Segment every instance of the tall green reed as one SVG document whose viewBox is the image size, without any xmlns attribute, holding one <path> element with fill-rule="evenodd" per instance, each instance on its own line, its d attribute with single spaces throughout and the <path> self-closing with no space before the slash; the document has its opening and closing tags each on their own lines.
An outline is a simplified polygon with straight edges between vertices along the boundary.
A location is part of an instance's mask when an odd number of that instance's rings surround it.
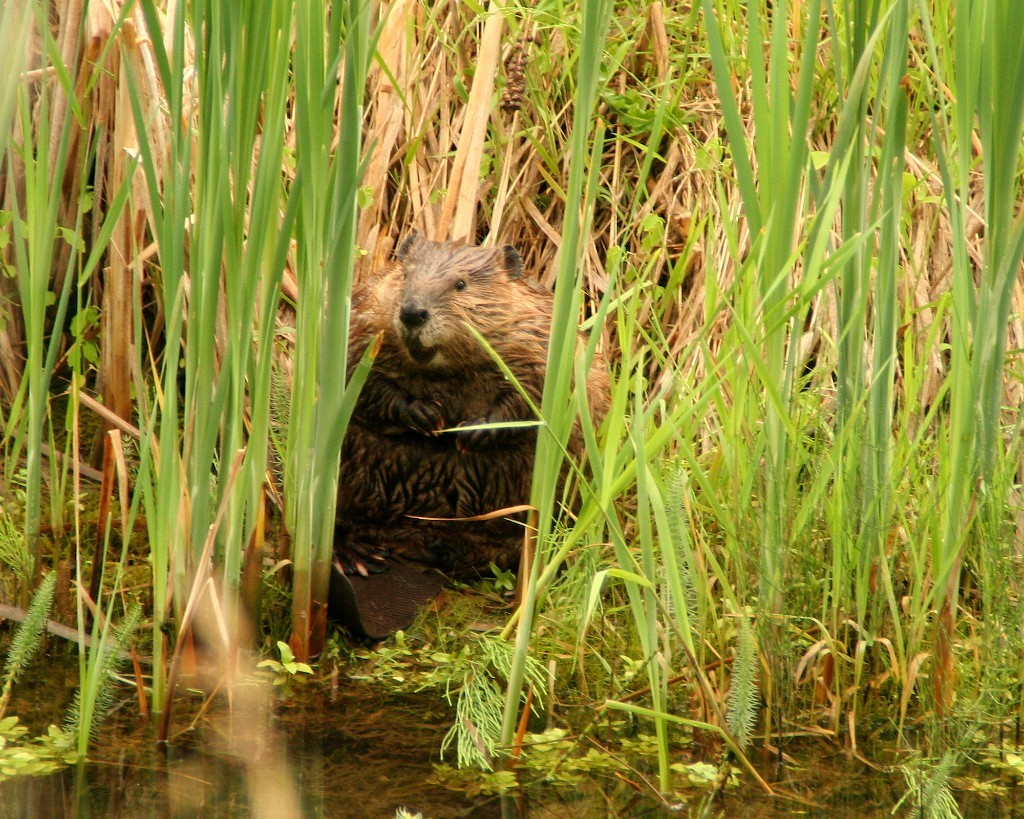
<svg viewBox="0 0 1024 819">
<path fill-rule="evenodd" d="M 34 13 L 32 5 L 28 3 L 6 3 L 0 11 L 0 45 L 8 56 L 6 69 L 0 77 L 0 163 L 8 164 L 8 146 L 14 136 L 12 126 L 19 99 L 20 87 L 23 81 L 22 73 L 26 67 L 27 49 Z M 19 419 L 5 417 L 5 401 L 0 406 L 0 428 L 3 432 L 5 462 L 8 466 L 3 477 L 8 478 L 10 474 L 12 433 Z M 13 397 L 6 393 L 14 389 L 13 385 L 4 384 L 4 398 L 9 400 Z M 3 229 L 6 233 L 7 216 L 3 214 Z M 8 288 L 3 288 L 3 296 L 10 292 Z M 21 382 L 24 389 L 28 384 Z M 23 388 L 21 394 L 22 401 L 24 397 Z"/>
<path fill-rule="evenodd" d="M 787 528 L 788 484 L 793 464 L 791 456 L 791 405 L 796 376 L 796 345 L 791 343 L 799 316 L 806 312 L 806 300 L 795 316 L 791 311 L 791 282 L 799 248 L 796 242 L 805 217 L 808 158 L 807 140 L 821 12 L 821 0 L 813 0 L 799 21 L 804 27 L 798 74 L 790 75 L 789 4 L 773 4 L 768 36 L 763 33 L 760 4 L 747 10 L 747 25 L 750 90 L 755 126 L 752 147 L 757 167 L 750 156 L 740 112 L 731 88 L 732 74 L 724 47 L 719 14 L 712 0 L 703 0 L 715 78 L 752 245 L 747 260 L 756 296 L 745 299 L 744 313 L 734 315 L 740 326 L 746 325 L 749 341 L 744 347 L 765 388 L 763 453 L 765 490 L 760 531 L 760 606 L 776 615 L 783 609 L 784 581 L 790 533 Z M 802 275 L 813 278 L 816 270 L 805 267 Z M 755 336 L 752 332 L 756 326 L 763 329 Z"/>
<path fill-rule="evenodd" d="M 288 2 L 233 8 L 216 3 L 193 3 L 189 25 L 196 39 L 197 114 L 193 204 L 194 220 L 191 226 L 185 357 L 185 437 L 183 448 L 191 534 L 187 539 L 192 551 L 184 566 L 193 569 L 220 503 L 228 504 L 213 558 L 223 568 L 224 589 L 238 589 L 243 550 L 262 513 L 260 498 L 266 470 L 270 361 L 286 233 L 265 228 L 279 223 L 283 183 L 281 176 L 288 62 Z M 225 496 L 226 467 L 243 448 L 245 455 L 234 492 Z"/>
<path fill-rule="evenodd" d="M 751 492 L 759 510 L 756 522 L 735 515 L 727 533 L 754 529 L 759 538 L 758 607 L 778 625 L 777 615 L 802 614 L 809 601 L 786 600 L 794 587 L 788 565 L 796 545 L 811 541 L 824 504 L 832 528 L 829 588 L 822 605 L 829 614 L 828 631 L 834 634 L 840 623 L 855 623 L 866 646 L 871 642 L 867 615 L 885 601 L 895 623 L 899 619 L 884 545 L 892 517 L 892 430 L 906 103 L 901 83 L 907 62 L 908 3 L 825 7 L 836 52 L 832 65 L 840 109 L 825 159 L 820 164 L 809 152 L 822 12 L 820 1 L 794 11 L 786 3 L 752 7 L 746 19 L 753 132 L 750 148 L 732 88 L 736 72 L 728 66 L 719 8 L 704 0 L 712 61 L 751 243 L 731 289 L 723 294 L 731 314 L 730 343 L 720 362 L 731 397 L 719 403 L 723 444 L 745 494 Z M 836 289 L 836 423 L 830 451 L 803 442 L 804 425 L 821 423 L 806 416 L 804 390 L 827 388 L 817 373 L 804 373 L 799 346 L 811 310 L 834 281 Z M 781 632 L 777 632 L 766 652 L 774 667 L 785 660 Z M 748 478 L 750 447 L 764 463 L 763 480 Z M 874 570 L 880 573 L 886 594 L 871 596 Z M 816 354 L 818 371 L 834 359 L 825 346 Z M 834 246 L 830 234 L 838 213 L 843 226 L 840 242 Z M 745 563 L 730 533 L 736 567 Z M 800 481 L 805 469 L 818 474 L 808 486 Z M 739 451 L 735 442 L 752 438 L 749 448 Z M 858 680 L 865 655 L 859 654 L 855 674 Z M 787 36 L 791 23 L 800 48 Z M 749 419 L 762 416 L 763 421 L 752 429 Z M 809 402 L 823 409 L 828 401 Z"/>
<path fill-rule="evenodd" d="M 578 412 L 571 400 L 574 361 L 578 348 L 578 321 L 581 293 L 583 235 L 593 206 L 594 185 L 586 185 L 588 161 L 595 169 L 601 154 L 602 139 L 595 140 L 592 153 L 593 111 L 599 89 L 605 39 L 612 8 L 610 0 L 583 3 L 579 36 L 579 50 L 566 200 L 545 382 L 540 410 L 543 423 L 538 435 L 530 504 L 536 511 L 536 530 L 528 535 L 534 546 L 524 586 L 513 660 L 508 679 L 500 739 L 502 745 L 510 748 L 516 724 L 538 600 L 538 581 L 543 571 L 551 566 L 550 537 L 555 517 L 555 500 L 567 444 Z M 585 379 L 578 382 L 577 395 L 585 402 Z M 583 373 L 589 361 L 584 361 Z"/>
<path fill-rule="evenodd" d="M 709 483 L 706 467 L 692 450 L 692 443 L 705 433 L 700 427 L 724 380 L 715 372 L 695 384 L 682 373 L 653 395 L 645 377 L 652 357 L 665 355 L 665 339 L 643 326 L 641 304 L 648 296 L 649 280 L 641 270 L 633 287 L 624 289 L 616 300 L 617 336 L 620 340 L 620 377 L 614 385 L 603 450 L 588 442 L 589 459 L 596 477 L 585 493 L 594 500 L 583 504 L 578 521 L 562 548 L 577 543 L 581 530 L 597 541 L 604 526 L 613 547 L 617 568 L 598 571 L 591 586 L 584 622 L 589 623 L 605 582 L 615 578 L 626 593 L 631 627 L 641 653 L 640 662 L 646 676 L 651 707 L 638 709 L 612 698 L 605 703 L 609 708 L 639 713 L 655 722 L 659 788 L 670 792 L 672 752 L 669 731 L 672 725 L 699 727 L 723 735 L 743 764 L 749 767 L 741 746 L 746 743 L 731 735 L 728 718 L 717 705 L 716 694 L 699 658 L 719 630 L 712 615 L 720 599 L 731 614 L 746 617 L 743 600 L 734 587 L 734 577 L 709 550 L 699 550 L 692 536 L 688 511 L 694 501 L 688 475 L 705 487 L 711 504 L 717 491 Z M 715 725 L 674 717 L 669 681 L 682 668 L 687 669 L 715 716 Z M 757 701 L 755 653 L 740 652 L 736 663 L 750 684 L 736 709 L 738 724 L 749 729 L 753 703 Z M 718 509 L 723 526 L 734 527 L 731 510 Z M 621 501 L 632 507 L 635 491 L 635 512 L 627 517 Z"/>
<path fill-rule="evenodd" d="M 51 31 L 48 3 L 18 4 L 24 14 L 19 36 L 26 36 L 31 22 L 42 46 L 43 70 L 37 76 L 17 75 L 17 131 L 3 149 L 8 185 L 7 200 L 14 208 L 11 233 L 20 307 L 25 331 L 25 358 L 22 382 L 7 424 L 17 440 L 6 456 L 16 463 L 23 446 L 26 459 L 25 532 L 37 579 L 42 569 L 42 549 L 40 540 L 43 438 L 47 436 L 51 453 L 49 488 L 51 522 L 57 530 L 62 526 L 69 462 L 53 464 L 59 451 L 54 429 L 60 423 L 49 417 L 49 395 L 65 333 L 72 292 L 79 293 L 100 266 L 130 190 L 130 172 L 120 186 L 106 189 L 104 205 L 88 186 L 100 141 L 87 116 L 92 94 L 103 75 L 105 58 L 123 23 L 123 16 L 115 21 L 103 50 L 90 61 L 82 60 L 84 23 L 77 29 L 67 29 L 59 44 Z M 84 627 L 84 577 L 78 553 L 79 623 Z M 0 101 L 0 119 L 10 117 L 8 87 Z M 56 573 L 51 571 L 41 586 L 52 596 Z M 12 25 L 10 5 L 4 10 L 4 26 Z M 93 709 L 96 701 L 85 699 L 82 706 Z M 83 677 L 90 666 L 83 658 Z"/>
<path fill-rule="evenodd" d="M 143 406 L 140 480 L 150 536 L 154 598 L 154 711 L 164 710 L 166 697 L 166 649 L 164 625 L 173 610 L 183 614 L 210 534 L 215 533 L 213 553 L 217 586 L 231 602 L 241 582 L 242 557 L 263 516 L 262 495 L 266 471 L 271 362 L 280 283 L 290 243 L 292 212 L 285 206 L 282 173 L 289 65 L 292 5 L 288 0 L 237 7 L 210 2 L 179 5 L 164 30 L 154 1 L 140 3 L 153 40 L 171 126 L 165 156 L 156 153 L 157 140 L 141 139 L 140 152 L 160 254 L 160 294 L 165 326 L 162 347 L 150 350 L 151 361 L 160 361 L 159 384 L 152 406 Z M 150 134 L 149 112 L 137 77 L 131 100 L 139 134 Z M 187 81 L 186 42 L 195 42 L 195 86 Z M 226 471 L 242 454 L 237 476 Z M 228 621 L 233 623 L 234 603 L 228 602 Z"/>
<path fill-rule="evenodd" d="M 169 130 L 165 152 L 157 153 L 158 140 L 149 138 L 151 122 L 159 116 L 157 104 L 147 105 L 142 78 L 131 76 L 131 104 L 137 130 L 141 136 L 139 148 L 140 165 L 145 177 L 151 215 L 151 229 L 160 249 L 160 273 L 157 288 L 163 315 L 163 349 L 151 353 L 148 367 L 141 346 L 136 350 L 142 373 L 152 372 L 156 386 L 152 407 L 140 396 L 140 447 L 139 486 L 145 511 L 152 569 L 153 617 L 153 661 L 152 708 L 157 712 L 164 710 L 166 697 L 167 625 L 172 620 L 172 602 L 181 609 L 188 549 L 184 518 L 180 431 L 181 416 L 178 379 L 184 332 L 187 229 L 190 218 L 191 145 L 185 82 L 185 5 L 176 6 L 165 27 L 155 2 L 141 2 L 140 6 L 152 41 L 162 92 L 162 104 L 166 104 Z M 137 301 L 134 312 L 136 324 L 142 326 L 141 306 Z M 177 567 L 178 578 L 172 589 L 171 562 Z"/>
<path fill-rule="evenodd" d="M 48 432 L 49 392 L 62 344 L 74 284 L 88 279 L 99 266 L 126 201 L 127 183 L 110 192 L 106 210 L 102 213 L 87 184 L 98 141 L 87 122 L 83 108 L 101 75 L 103 58 L 92 64 L 80 61 L 82 30 L 73 31 L 59 45 L 50 29 L 47 3 L 22 4 L 21 19 L 7 7 L 3 25 L 12 27 L 11 36 L 26 37 L 32 25 L 41 41 L 46 70 L 36 79 L 27 74 L 15 75 L 18 83 L 5 88 L 0 103 L 0 120 L 12 116 L 11 103 L 16 101 L 15 133 L 2 154 L 7 170 L 7 198 L 13 209 L 10 227 L 18 299 L 24 330 L 24 362 L 22 382 L 5 425 L 15 444 L 7 453 L 9 469 L 24 449 L 26 468 L 25 493 L 25 534 L 37 579 L 42 567 L 39 535 L 42 513 L 43 446 Z M 50 496 L 52 524 L 61 524 L 67 468 L 51 465 Z M 86 219 L 91 220 L 91 244 L 86 251 Z M 57 451 L 51 425 L 49 435 L 50 450 Z M 112 32 L 114 37 L 122 21 L 118 20 Z"/>
<path fill-rule="evenodd" d="M 933 607 L 940 609 L 935 632 L 935 694 L 940 713 L 951 705 L 954 679 L 953 646 L 961 570 L 967 546 L 977 541 L 985 604 L 990 607 L 1002 596 L 1002 589 L 992 587 L 995 576 L 984 571 L 1005 557 L 1005 516 L 1010 484 L 1002 470 L 1008 441 L 1004 429 L 1004 380 L 1011 298 L 1024 254 L 1024 214 L 1020 207 L 1021 142 L 1024 131 L 1024 46 L 1019 35 L 1024 19 L 1024 9 L 1019 4 L 979 1 L 956 4 L 952 63 L 940 62 L 938 43 L 928 43 L 940 82 L 953 90 L 954 100 L 946 100 L 936 91 L 936 146 L 953 232 L 953 268 L 949 422 L 943 433 L 940 470 L 942 493 L 939 522 L 932 549 Z M 981 269 L 976 271 L 968 255 L 966 232 L 972 209 L 972 178 L 977 162 L 972 141 L 976 134 L 980 150 L 984 226 Z"/>
<path fill-rule="evenodd" d="M 836 399 L 835 444 L 832 455 L 836 481 L 829 513 L 833 548 L 828 607 L 830 631 L 835 634 L 851 611 L 863 639 L 870 645 L 875 632 L 888 632 L 885 623 L 900 624 L 887 546 L 895 514 L 892 465 L 896 443 L 893 436 L 896 329 L 901 316 L 898 294 L 903 209 L 903 175 L 907 125 L 907 100 L 903 84 L 908 58 L 910 4 L 899 1 L 869 7 L 858 3 L 838 9 L 830 2 L 828 18 L 835 50 L 832 67 L 842 106 L 833 154 L 849 156 L 849 168 L 842 182 L 842 239 L 851 249 L 837 279 Z M 894 631 L 899 665 L 905 666 L 906 652 L 901 628 Z M 836 184 L 834 160 L 828 163 L 823 187 Z M 859 683 L 866 655 L 859 653 L 854 666 L 855 685 Z M 871 593 L 876 580 L 884 593 Z M 884 617 L 880 604 L 888 604 Z"/>
<path fill-rule="evenodd" d="M 54 320 L 61 327 L 66 315 L 81 234 L 81 209 L 76 227 L 65 232 L 62 220 L 63 183 L 71 151 L 71 136 L 78 119 L 69 115 L 52 119 L 62 102 L 74 96 L 76 60 L 65 66 L 49 27 L 45 3 L 32 7 L 36 29 L 58 82 L 39 84 L 34 117 L 28 79 L 20 81 L 17 94 L 18 150 L 9 145 L 6 155 L 8 186 L 12 186 L 20 171 L 23 176 L 23 189 L 9 197 L 14 206 L 11 230 L 18 292 L 24 327 L 25 355 L 21 395 L 25 412 L 24 445 L 26 464 L 26 496 L 25 523 L 26 543 L 34 564 L 34 577 L 38 578 L 41 571 L 40 537 L 42 477 L 42 449 L 49 389 L 60 336 L 57 332 L 46 338 L 47 311 L 53 298 L 57 303 Z M 64 271 L 56 270 L 65 255 Z"/>
<path fill-rule="evenodd" d="M 355 261 L 356 200 L 361 172 L 362 101 L 369 60 L 375 47 L 371 29 L 371 4 L 357 0 L 335 5 L 326 17 L 323 4 L 310 0 L 296 3 L 296 45 L 293 66 L 295 80 L 296 177 L 291 195 L 298 198 L 296 227 L 299 300 L 297 304 L 293 386 L 285 451 L 286 520 L 292 536 L 293 580 L 292 649 L 302 661 L 321 651 L 325 635 L 327 594 L 332 557 L 339 460 L 342 441 L 366 367 L 346 375 L 352 280 Z M 339 113 L 337 150 L 330 154 L 337 109 Z M 337 88 L 341 70 L 340 101 Z"/>
</svg>

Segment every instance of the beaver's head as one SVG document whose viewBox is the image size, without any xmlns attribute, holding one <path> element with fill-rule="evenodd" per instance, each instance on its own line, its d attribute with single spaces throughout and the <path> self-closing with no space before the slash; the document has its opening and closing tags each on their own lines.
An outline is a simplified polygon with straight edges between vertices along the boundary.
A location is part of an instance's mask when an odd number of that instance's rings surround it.
<svg viewBox="0 0 1024 819">
<path fill-rule="evenodd" d="M 421 367 L 441 370 L 470 365 L 486 354 L 466 326 L 467 322 L 484 335 L 507 321 L 508 314 L 515 309 L 513 292 L 506 286 L 508 281 L 522 277 L 522 259 L 514 247 L 488 248 L 429 241 L 414 232 L 395 253 L 404 273 L 404 284 L 393 321 L 394 329 L 410 358 Z"/>
</svg>

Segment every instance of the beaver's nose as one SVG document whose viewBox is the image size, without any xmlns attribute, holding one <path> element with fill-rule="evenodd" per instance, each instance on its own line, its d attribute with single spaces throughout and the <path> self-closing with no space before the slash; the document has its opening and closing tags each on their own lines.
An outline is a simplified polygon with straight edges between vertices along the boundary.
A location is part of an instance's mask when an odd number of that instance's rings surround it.
<svg viewBox="0 0 1024 819">
<path fill-rule="evenodd" d="M 428 310 L 413 302 L 409 302 L 402 305 L 400 309 L 400 319 L 403 325 L 410 329 L 414 329 L 420 327 L 425 324 L 429 317 Z"/>
</svg>

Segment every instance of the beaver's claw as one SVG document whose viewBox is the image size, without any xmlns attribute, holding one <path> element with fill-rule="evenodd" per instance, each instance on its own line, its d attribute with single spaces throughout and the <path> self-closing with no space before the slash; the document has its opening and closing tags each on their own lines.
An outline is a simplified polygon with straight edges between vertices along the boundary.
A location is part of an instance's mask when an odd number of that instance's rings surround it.
<svg viewBox="0 0 1024 819">
<path fill-rule="evenodd" d="M 347 542 L 342 550 L 335 553 L 335 563 L 344 574 L 351 576 L 358 575 L 367 576 L 384 572 L 388 570 L 387 559 L 390 555 L 389 549 L 377 544 Z"/>
</svg>

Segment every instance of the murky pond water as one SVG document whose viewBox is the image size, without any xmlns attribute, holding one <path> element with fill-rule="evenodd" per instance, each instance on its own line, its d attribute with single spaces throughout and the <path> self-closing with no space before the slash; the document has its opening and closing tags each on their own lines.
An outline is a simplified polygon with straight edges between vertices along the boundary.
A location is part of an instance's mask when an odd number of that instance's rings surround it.
<svg viewBox="0 0 1024 819">
<path fill-rule="evenodd" d="M 390 742 L 384 747 L 346 735 L 345 729 L 325 720 L 325 725 L 287 734 L 284 774 L 294 784 L 299 804 L 286 797 L 275 800 L 247 773 L 245 764 L 225 754 L 205 752 L 188 744 L 170 749 L 165 757 L 146 747 L 146 738 L 127 735 L 125 746 L 109 757 L 49 776 L 18 779 L 0 785 L 0 817 L 280 817 L 392 817 L 400 806 L 428 817 L 623 817 L 694 816 L 731 817 L 889 817 L 901 794 L 898 782 L 876 777 L 864 778 L 841 768 L 814 771 L 815 781 L 789 777 L 779 786 L 808 798 L 805 804 L 787 799 L 768 799 L 747 787 L 705 805 L 699 800 L 672 808 L 640 795 L 607 802 L 595 788 L 569 797 L 536 789 L 524 797 L 470 799 L 429 783 L 436 752 L 426 731 L 410 730 L 404 742 Z M 1012 797 L 999 800 L 968 800 L 962 805 L 964 817 L 1024 817 L 1024 801 Z M 896 815 L 915 817 L 915 812 L 903 810 Z"/>
<path fill-rule="evenodd" d="M 623 776 L 608 776 L 568 788 L 534 784 L 515 797 L 468 796 L 433 782 L 441 742 L 450 725 L 451 711 L 435 692 L 392 698 L 366 685 L 344 683 L 334 692 L 312 679 L 283 703 L 267 683 L 251 685 L 258 697 L 247 697 L 245 686 L 236 686 L 230 709 L 222 692 L 207 705 L 199 694 L 185 694 L 176 703 L 170 743 L 161 751 L 155 746 L 153 725 L 139 720 L 135 700 L 128 700 L 106 721 L 87 763 L 48 776 L 15 778 L 0 784 L 0 819 L 30 817 L 393 817 L 400 807 L 427 817 L 635 817 L 654 816 L 769 817 L 888 817 L 906 789 L 901 775 L 873 772 L 823 743 L 786 750 L 790 758 L 781 768 L 771 758 L 753 756 L 762 776 L 786 796 L 767 798 L 748 780 L 711 800 L 698 790 L 685 804 L 667 805 Z M 12 711 L 37 733 L 62 716 L 71 692 L 51 665 L 50 670 L 22 683 Z M 964 816 L 1024 817 L 1024 788 L 1004 788 L 998 796 L 984 798 L 961 790 L 957 795 Z M 917 816 L 914 811 L 902 810 L 896 815 Z"/>
<path fill-rule="evenodd" d="M 232 714 L 220 703 L 201 716 L 180 701 L 177 706 L 178 735 L 161 752 L 153 740 L 153 726 L 139 723 L 130 705 L 106 724 L 88 762 L 49 776 L 16 778 L 0 784 L 0 817 L 113 816 L 165 816 L 370 817 L 393 816 L 401 806 L 428 816 L 500 816 L 501 807 L 494 799 L 471 800 L 428 781 L 447 725 L 431 720 L 428 701 L 393 703 L 344 695 L 333 699 L 325 693 L 310 693 L 273 708 L 273 715 Z M 195 726 L 189 726 L 187 710 L 195 717 Z M 260 722 L 257 732 L 248 722 Z"/>
<path fill-rule="evenodd" d="M 768 799 L 747 784 L 709 803 L 696 796 L 689 804 L 667 806 L 628 789 L 598 784 L 572 792 L 534 787 L 523 797 L 467 797 L 430 782 L 441 738 L 448 726 L 442 719 L 430 720 L 428 702 L 370 703 L 347 696 L 333 702 L 322 695 L 282 709 L 275 718 L 277 734 L 248 759 L 222 750 L 230 725 L 218 717 L 205 719 L 161 753 L 155 750 L 150 727 L 133 727 L 127 718 L 107 728 L 90 762 L 46 777 L 24 777 L 0 784 L 0 817 L 318 817 L 392 817 L 400 806 L 428 817 L 629 817 L 654 816 L 773 817 L 888 817 L 903 791 L 901 778 L 865 774 L 862 766 L 850 766 L 837 754 L 788 768 L 771 785 L 805 801 L 789 798 Z M 964 816 L 1024 816 L 1024 801 L 1011 793 L 1006 799 L 963 801 Z M 259 755 L 271 766 L 260 770 Z M 770 765 L 762 773 L 771 779 Z"/>
</svg>

